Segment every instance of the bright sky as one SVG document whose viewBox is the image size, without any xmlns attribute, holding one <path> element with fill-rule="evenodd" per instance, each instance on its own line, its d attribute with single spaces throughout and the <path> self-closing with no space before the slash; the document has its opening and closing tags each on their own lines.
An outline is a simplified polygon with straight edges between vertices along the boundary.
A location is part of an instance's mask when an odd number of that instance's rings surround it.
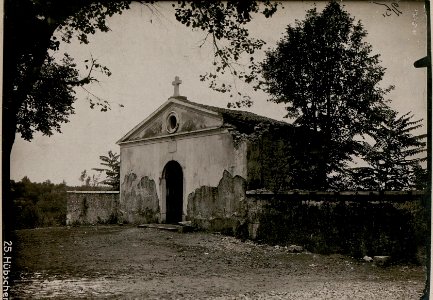
<svg viewBox="0 0 433 300">
<path fill-rule="evenodd" d="M 33 141 L 27 142 L 17 136 L 11 156 L 11 176 L 15 181 L 27 176 L 33 181 L 40 182 L 47 180 L 58 183 L 64 180 L 70 185 L 78 185 L 81 172 L 99 166 L 99 155 L 105 155 L 110 149 L 118 153 L 119 149 L 115 142 L 167 100 L 173 93 L 172 82 L 177 75 L 183 82 L 180 87 L 180 94 L 193 101 L 218 106 L 225 107 L 230 99 L 227 95 L 210 90 L 206 83 L 199 81 L 199 75 L 211 70 L 213 54 L 209 45 L 199 46 L 204 36 L 203 32 L 194 31 L 175 21 L 171 2 L 159 2 L 158 12 L 152 14 L 148 8 L 134 4 L 132 9 L 110 19 L 109 24 L 111 31 L 107 33 L 98 33 L 90 37 L 90 45 L 81 45 L 77 42 L 61 46 L 61 51 L 69 53 L 84 70 L 84 60 L 92 56 L 112 70 L 112 77 L 100 77 L 100 83 L 85 87 L 92 93 L 111 102 L 112 110 L 104 113 L 96 109 L 90 109 L 85 90 L 77 89 L 78 100 L 75 104 L 75 115 L 71 116 L 69 123 L 62 125 L 62 132 L 49 137 L 36 134 Z M 418 119 L 426 119 L 426 69 L 413 68 L 413 62 L 426 55 L 426 17 L 423 2 L 398 2 L 398 9 L 402 14 L 387 12 L 385 3 L 391 6 L 393 2 L 356 2 L 344 1 L 345 9 L 357 20 L 361 20 L 368 33 L 367 40 L 373 47 L 373 52 L 381 54 L 382 65 L 388 69 L 382 86 L 393 84 L 396 88 L 389 96 L 393 108 L 402 113 L 412 111 Z M 284 2 L 285 9 L 269 20 L 259 15 L 250 26 L 252 35 L 267 41 L 265 48 L 272 48 L 283 35 L 286 25 L 294 23 L 294 19 L 304 19 L 306 9 L 314 7 L 314 2 L 291 2 Z M 280 120 L 284 115 L 283 106 L 267 102 L 267 94 L 254 92 L 250 88 L 239 86 L 239 90 L 246 91 L 254 101 L 254 106 L 247 110 Z M 319 10 L 325 6 L 326 2 L 316 2 Z M 258 53 L 257 58 L 264 57 Z"/>
</svg>

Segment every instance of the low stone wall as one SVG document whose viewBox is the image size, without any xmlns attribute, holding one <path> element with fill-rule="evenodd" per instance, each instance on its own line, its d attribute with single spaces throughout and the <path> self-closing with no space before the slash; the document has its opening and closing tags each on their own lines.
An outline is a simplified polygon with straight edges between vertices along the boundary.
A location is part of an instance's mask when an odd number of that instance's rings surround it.
<svg viewBox="0 0 433 300">
<path fill-rule="evenodd" d="M 427 224 L 430 220 L 426 206 L 427 195 L 422 192 L 349 192 L 339 193 L 317 192 L 291 192 L 278 195 L 249 191 L 246 194 L 246 205 L 248 229 L 248 237 L 267 244 L 290 245 L 294 244 L 302 246 L 310 251 L 318 253 L 338 253 L 350 255 L 359 258 L 366 256 L 389 256 L 396 261 L 409 261 L 421 263 L 426 256 L 426 237 L 429 233 Z"/>
<path fill-rule="evenodd" d="M 246 239 L 252 239 L 263 243 L 286 246 L 299 245 L 312 252 L 325 254 L 332 253 L 340 253 L 359 258 L 366 256 L 389 256 L 395 261 L 408 261 L 422 263 L 426 255 L 425 249 L 429 218 L 426 206 L 427 195 L 420 191 L 404 192 L 324 192 L 294 191 L 278 194 L 261 190 L 255 191 L 245 191 L 245 181 L 238 176 L 232 177 L 229 172 L 225 172 L 217 187 L 204 186 L 196 190 L 188 196 L 188 218 L 196 228 L 212 231 L 216 231 Z"/>
<path fill-rule="evenodd" d="M 425 249 L 430 219 L 426 205 L 428 198 L 423 192 L 342 192 L 338 193 L 320 192 L 299 192 L 293 191 L 278 195 L 264 191 L 245 191 L 245 180 L 238 176 L 232 176 L 229 172 L 225 171 L 217 187 L 203 186 L 188 195 L 187 218 L 196 228 L 212 231 L 216 231 L 246 239 L 251 239 L 268 244 L 289 245 L 297 244 L 312 252 L 321 253 L 338 253 L 350 255 L 354 257 L 375 256 L 390 256 L 397 261 L 405 261 L 422 262 L 422 257 L 427 257 Z M 67 225 L 79 224 L 116 223 L 120 221 L 133 222 L 122 219 L 122 208 L 119 203 L 119 192 L 111 192 L 79 191 L 80 192 L 68 192 L 67 207 Z M 141 201 L 146 198 L 135 195 L 134 201 Z M 151 218 L 144 223 L 159 222 Z"/>
<path fill-rule="evenodd" d="M 117 223 L 118 218 L 119 198 L 119 191 L 67 191 L 67 208 L 66 225 L 84 224 L 100 224 Z"/>
</svg>

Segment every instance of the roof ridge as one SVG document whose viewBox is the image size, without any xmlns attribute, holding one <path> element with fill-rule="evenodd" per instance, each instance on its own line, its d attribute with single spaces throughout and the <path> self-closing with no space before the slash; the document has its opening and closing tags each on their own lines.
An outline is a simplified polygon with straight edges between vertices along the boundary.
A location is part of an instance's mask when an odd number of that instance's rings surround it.
<svg viewBox="0 0 433 300">
<path fill-rule="evenodd" d="M 266 121 L 272 123 L 278 123 L 278 124 L 291 126 L 293 125 L 287 122 L 281 121 L 268 117 L 257 114 L 249 111 L 243 110 L 238 110 L 208 105 L 196 102 L 189 100 L 185 97 L 181 97 L 183 98 L 181 99 L 176 98 L 176 99 L 189 104 L 196 105 L 203 108 L 219 113 L 225 113 L 234 115 L 234 114 L 238 115 L 242 115 L 250 119 L 254 119 L 257 121 Z"/>
</svg>

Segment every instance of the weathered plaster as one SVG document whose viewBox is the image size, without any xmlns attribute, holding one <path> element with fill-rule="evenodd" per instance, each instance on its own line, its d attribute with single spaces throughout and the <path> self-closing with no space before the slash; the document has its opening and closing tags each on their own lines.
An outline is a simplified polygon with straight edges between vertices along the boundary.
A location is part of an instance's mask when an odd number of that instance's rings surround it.
<svg viewBox="0 0 433 300">
<path fill-rule="evenodd" d="M 177 161 L 182 167 L 184 184 L 183 215 L 187 216 L 187 195 L 202 186 L 217 186 L 225 169 L 233 174 L 246 178 L 246 144 L 234 149 L 232 135 L 223 129 L 218 131 L 211 132 L 195 133 L 170 138 L 146 141 L 121 145 L 121 175 L 122 181 L 121 192 L 121 207 L 131 207 L 139 204 L 134 198 L 137 194 L 129 176 L 135 175 L 133 182 L 145 177 L 155 182 L 155 196 L 159 203 L 160 222 L 165 220 L 164 184 L 163 171 L 166 164 L 172 160 Z M 130 214 L 133 209 L 129 209 L 125 213 Z M 132 218 L 135 223 L 140 220 Z"/>
<path fill-rule="evenodd" d="M 160 210 L 159 203 L 155 181 L 147 176 L 139 177 L 134 173 L 129 173 L 124 176 L 121 188 L 121 199 L 123 199 L 120 204 L 120 217 L 122 221 L 126 221 L 129 223 L 149 223 L 158 222 Z"/>
<path fill-rule="evenodd" d="M 155 116 L 129 137 L 129 140 L 137 140 L 152 137 L 160 137 L 168 134 L 166 127 L 166 121 L 167 117 L 171 112 L 175 112 L 178 117 L 179 127 L 176 133 L 189 132 L 196 130 L 217 127 L 222 125 L 222 120 L 219 116 L 205 114 L 201 111 L 197 111 L 191 108 L 183 106 L 177 103 L 172 103 L 163 109 L 160 113 Z"/>
<path fill-rule="evenodd" d="M 138 138 L 145 138 L 162 135 L 163 131 L 163 127 L 162 120 L 158 119 L 159 120 L 155 120 L 155 122 L 151 124 L 142 132 L 138 136 Z"/>
<path fill-rule="evenodd" d="M 246 216 L 243 209 L 245 197 L 245 179 L 239 176 L 232 176 L 229 172 L 225 170 L 221 179 L 216 187 L 208 186 L 202 186 L 188 195 L 188 203 L 187 207 L 188 219 L 192 221 L 195 226 L 210 230 L 236 232 L 241 224 L 246 222 Z"/>
</svg>

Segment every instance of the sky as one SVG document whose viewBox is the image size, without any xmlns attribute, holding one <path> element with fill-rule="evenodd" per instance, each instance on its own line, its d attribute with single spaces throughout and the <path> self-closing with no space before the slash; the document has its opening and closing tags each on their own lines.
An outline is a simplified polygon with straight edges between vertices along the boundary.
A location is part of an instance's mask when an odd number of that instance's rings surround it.
<svg viewBox="0 0 433 300">
<path fill-rule="evenodd" d="M 70 122 L 62 125 L 61 132 L 48 137 L 37 133 L 31 142 L 23 141 L 18 134 L 11 155 L 11 179 L 21 180 L 25 175 L 35 182 L 49 181 L 56 183 L 64 181 L 69 185 L 81 185 L 79 179 L 81 172 L 99 166 L 99 156 L 107 154 L 109 150 L 119 153 L 119 147 L 115 142 L 154 111 L 173 94 L 172 82 L 177 75 L 181 78 L 180 94 L 195 102 L 223 107 L 231 100 L 228 95 L 212 91 L 206 82 L 201 82 L 198 76 L 212 70 L 213 52 L 209 43 L 199 47 L 205 35 L 202 31 L 189 29 L 175 20 L 171 2 L 157 2 L 153 12 L 143 5 L 133 4 L 131 9 L 120 15 L 113 16 L 108 22 L 111 31 L 90 36 L 88 46 L 74 42 L 61 45 L 60 53 L 68 52 L 85 75 L 84 60 L 93 57 L 112 71 L 112 77 L 99 76 L 99 82 L 86 86 L 87 92 L 79 87 L 76 92 L 75 114 L 68 118 Z M 426 68 L 419 69 L 413 68 L 413 62 L 426 55 L 426 17 L 423 2 L 343 1 L 344 8 L 357 20 L 361 20 L 369 36 L 364 40 L 373 46 L 373 52 L 381 55 L 381 65 L 387 69 L 381 86 L 395 85 L 395 89 L 386 97 L 392 100 L 390 106 L 402 114 L 410 111 L 426 125 Z M 316 6 L 320 12 L 327 2 L 304 2 L 290 1 L 283 3 L 285 9 L 280 9 L 274 17 L 267 19 L 262 16 L 256 16 L 249 26 L 252 36 L 263 39 L 267 43 L 263 49 L 274 48 L 278 40 L 283 37 L 286 26 L 304 18 L 306 10 Z M 268 95 L 262 92 L 255 92 L 249 87 L 238 83 L 238 89 L 251 96 L 254 106 L 242 109 L 279 120 L 284 118 L 284 106 L 267 101 Z M 108 113 L 89 108 L 87 91 L 112 103 Z M 400 13 L 389 12 L 384 4 L 390 5 L 397 2 Z M 265 55 L 261 52 L 255 56 L 260 60 Z M 424 125 L 422 132 L 427 132 Z"/>
</svg>

